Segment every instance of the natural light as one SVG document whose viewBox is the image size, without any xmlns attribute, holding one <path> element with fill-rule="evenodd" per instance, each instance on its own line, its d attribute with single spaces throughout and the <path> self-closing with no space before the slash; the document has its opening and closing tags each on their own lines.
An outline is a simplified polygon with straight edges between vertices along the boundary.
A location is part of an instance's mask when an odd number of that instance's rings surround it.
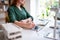
<svg viewBox="0 0 60 40">
<path fill-rule="evenodd" d="M 51 18 L 51 16 L 55 16 L 55 12 L 50 10 L 51 7 L 56 7 L 58 6 L 58 2 L 60 1 L 56 0 L 31 0 L 30 3 L 31 1 L 30 8 L 31 6 L 30 10 L 31 14 L 34 18 L 42 19 L 46 19 L 50 16 Z M 52 6 L 52 5 L 53 5 L 54 6 Z"/>
</svg>

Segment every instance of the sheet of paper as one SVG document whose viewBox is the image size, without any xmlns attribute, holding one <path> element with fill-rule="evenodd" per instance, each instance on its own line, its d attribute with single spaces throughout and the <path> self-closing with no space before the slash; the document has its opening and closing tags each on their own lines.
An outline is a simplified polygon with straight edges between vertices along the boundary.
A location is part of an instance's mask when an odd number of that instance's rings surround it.
<svg viewBox="0 0 60 40">
<path fill-rule="evenodd" d="M 7 24 L 2 24 L 2 26 L 5 32 L 5 35 L 9 38 L 14 38 L 20 35 L 21 35 L 21 28 L 17 28 L 19 27 L 17 26 L 12 23 L 5 23 Z"/>
<path fill-rule="evenodd" d="M 48 38 L 53 39 L 54 38 L 53 35 L 55 34 L 52 33 L 47 34 L 45 37 Z M 59 39 L 59 36 L 56 32 L 56 36 L 55 39 Z"/>
<path fill-rule="evenodd" d="M 7 31 L 7 33 L 17 32 L 21 30 L 15 26 L 15 25 L 11 23 L 6 23 L 8 24 L 2 24 L 3 28 Z"/>
<path fill-rule="evenodd" d="M 37 21 L 36 24 L 38 25 L 45 26 L 49 21 L 50 20 L 45 20 L 47 19 L 43 20 L 41 19 Z"/>
</svg>

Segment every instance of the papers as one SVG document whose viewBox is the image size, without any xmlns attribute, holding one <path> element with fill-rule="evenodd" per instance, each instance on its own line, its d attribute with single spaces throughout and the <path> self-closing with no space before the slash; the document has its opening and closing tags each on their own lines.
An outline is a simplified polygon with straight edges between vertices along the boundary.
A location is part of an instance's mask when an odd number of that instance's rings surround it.
<svg viewBox="0 0 60 40">
<path fill-rule="evenodd" d="M 60 20 L 57 20 L 56 27 L 56 29 L 59 29 L 60 27 Z M 54 24 L 49 27 L 53 29 L 54 29 L 55 25 Z"/>
<path fill-rule="evenodd" d="M 53 35 L 55 35 L 53 33 L 49 33 L 44 37 L 51 39 L 53 39 Z M 60 38 L 59 37 L 58 33 L 56 33 L 56 37 L 55 38 L 56 40 Z"/>
<path fill-rule="evenodd" d="M 17 28 L 19 27 L 17 26 L 12 23 L 8 23 L 6 24 L 2 24 L 2 26 L 4 30 L 5 35 L 9 38 L 7 39 L 13 39 L 19 37 L 21 37 L 21 28 Z"/>
<path fill-rule="evenodd" d="M 37 25 L 44 26 L 50 21 L 46 19 L 40 19 L 37 21 Z"/>
</svg>

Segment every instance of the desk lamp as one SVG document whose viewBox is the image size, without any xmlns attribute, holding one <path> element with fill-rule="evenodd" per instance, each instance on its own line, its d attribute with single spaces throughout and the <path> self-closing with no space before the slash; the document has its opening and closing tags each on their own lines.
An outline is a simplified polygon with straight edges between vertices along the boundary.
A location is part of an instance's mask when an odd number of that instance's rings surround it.
<svg viewBox="0 0 60 40">
<path fill-rule="evenodd" d="M 57 22 L 57 14 L 59 10 L 59 7 L 55 7 L 51 8 L 51 10 L 56 12 L 55 17 L 54 29 L 53 36 L 53 40 L 57 40 L 54 38 L 56 38 L 56 34 Z"/>
</svg>

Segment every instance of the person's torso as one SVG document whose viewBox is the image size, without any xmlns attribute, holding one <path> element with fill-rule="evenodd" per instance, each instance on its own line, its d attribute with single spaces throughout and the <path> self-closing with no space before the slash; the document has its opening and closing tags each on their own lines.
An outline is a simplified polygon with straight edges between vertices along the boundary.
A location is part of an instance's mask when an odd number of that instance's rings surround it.
<svg viewBox="0 0 60 40">
<path fill-rule="evenodd" d="M 15 6 L 13 6 L 14 12 L 15 12 L 15 16 L 18 21 L 23 20 L 27 18 L 27 14 L 24 8 L 22 6 L 20 11 L 19 8 Z"/>
</svg>

